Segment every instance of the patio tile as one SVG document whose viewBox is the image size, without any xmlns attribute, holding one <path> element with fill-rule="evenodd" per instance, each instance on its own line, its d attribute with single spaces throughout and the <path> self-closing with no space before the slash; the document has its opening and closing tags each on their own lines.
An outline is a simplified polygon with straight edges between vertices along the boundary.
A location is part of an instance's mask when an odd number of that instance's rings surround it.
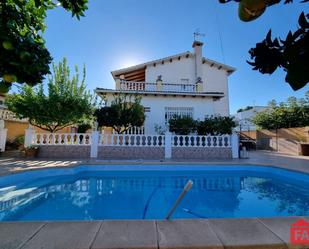
<svg viewBox="0 0 309 249">
<path fill-rule="evenodd" d="M 25 245 L 22 249 L 85 249 L 89 249 L 100 227 L 101 222 L 95 222 L 54 222 L 48 223 L 29 241 Z"/>
<path fill-rule="evenodd" d="M 218 219 L 214 220 L 210 219 L 209 221 L 211 227 L 217 235 L 224 245 L 224 249 L 259 249 L 272 248 L 276 249 L 287 248 L 284 242 L 280 239 L 259 221 L 255 219 Z"/>
<path fill-rule="evenodd" d="M 219 240 L 216 235 L 211 229 L 208 220 L 197 220 L 185 220 L 163 221 L 158 221 L 157 225 L 159 240 L 159 248 L 170 249 L 178 248 L 187 249 L 192 249 L 196 248 L 201 249 L 223 249 L 223 246 Z"/>
<path fill-rule="evenodd" d="M 13 249 L 17 248 L 23 244 L 31 238 L 35 233 L 41 229 L 44 224 L 45 223 L 39 222 L 21 222 L 23 223 L 15 222 L 0 222 L 0 248 L 3 249 Z"/>
<path fill-rule="evenodd" d="M 92 249 L 134 249 L 157 249 L 157 243 L 156 228 L 155 221 L 147 220 L 148 221 L 142 220 L 114 220 L 112 221 L 103 221 L 101 228 L 93 244 Z"/>
<path fill-rule="evenodd" d="M 288 245 L 288 248 L 303 248 L 301 249 L 309 248 L 309 245 L 306 246 L 302 245 L 291 245 L 290 242 L 290 228 L 293 223 L 300 219 L 300 217 L 282 217 L 278 218 L 268 218 L 258 219 L 282 240 Z"/>
</svg>

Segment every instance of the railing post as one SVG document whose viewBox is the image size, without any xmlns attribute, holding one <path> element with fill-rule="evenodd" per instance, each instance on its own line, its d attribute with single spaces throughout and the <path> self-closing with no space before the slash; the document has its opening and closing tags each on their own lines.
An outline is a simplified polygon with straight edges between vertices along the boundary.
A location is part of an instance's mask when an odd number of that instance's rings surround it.
<svg viewBox="0 0 309 249">
<path fill-rule="evenodd" d="M 3 152 L 5 151 L 6 140 L 7 136 L 7 129 L 4 128 L 4 120 L 0 120 L 0 151 Z"/>
<path fill-rule="evenodd" d="M 232 135 L 231 136 L 232 155 L 233 160 L 234 159 L 239 158 L 239 138 L 237 133 L 235 132 L 234 131 Z"/>
<path fill-rule="evenodd" d="M 90 157 L 93 158 L 97 158 L 98 152 L 99 135 L 99 132 L 95 130 L 96 131 L 92 131 L 91 136 L 91 148 Z"/>
<path fill-rule="evenodd" d="M 172 134 L 170 132 L 166 132 L 165 135 L 165 159 L 171 159 L 172 155 Z"/>
<path fill-rule="evenodd" d="M 163 76 L 159 75 L 156 81 L 156 90 L 158 91 L 162 91 L 162 77 Z"/>
<path fill-rule="evenodd" d="M 196 85 L 197 87 L 196 91 L 199 92 L 203 92 L 203 83 L 200 77 L 197 79 Z"/>
<path fill-rule="evenodd" d="M 35 133 L 35 132 L 31 126 L 30 124 L 29 126 L 25 131 L 24 146 L 24 147 L 28 147 L 32 145 L 33 141 L 33 137 Z"/>
</svg>

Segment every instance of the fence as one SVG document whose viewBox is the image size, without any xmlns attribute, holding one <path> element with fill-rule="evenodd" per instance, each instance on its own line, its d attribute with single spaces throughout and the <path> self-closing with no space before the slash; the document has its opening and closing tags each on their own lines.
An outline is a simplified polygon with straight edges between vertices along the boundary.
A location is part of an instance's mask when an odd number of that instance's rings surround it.
<svg viewBox="0 0 309 249">
<path fill-rule="evenodd" d="M 81 147 L 75 150 L 76 154 L 85 156 L 88 152 L 91 158 L 113 157 L 112 155 L 117 158 L 132 157 L 151 158 L 163 158 L 167 159 L 172 158 L 184 158 L 185 154 L 189 159 L 192 154 L 196 158 L 206 158 L 209 156 L 222 158 L 225 157 L 238 158 L 238 138 L 237 134 L 216 136 L 176 135 L 168 133 L 164 135 L 151 135 L 143 134 L 139 135 L 125 134 L 100 134 L 97 130 L 90 133 L 41 133 L 39 134 L 30 128 L 26 130 L 25 141 L 25 147 L 33 145 L 38 146 L 48 155 L 48 150 L 43 148 L 49 148 L 50 152 L 61 154 L 74 151 L 71 147 Z M 51 157 L 54 154 L 50 153 Z"/>
</svg>

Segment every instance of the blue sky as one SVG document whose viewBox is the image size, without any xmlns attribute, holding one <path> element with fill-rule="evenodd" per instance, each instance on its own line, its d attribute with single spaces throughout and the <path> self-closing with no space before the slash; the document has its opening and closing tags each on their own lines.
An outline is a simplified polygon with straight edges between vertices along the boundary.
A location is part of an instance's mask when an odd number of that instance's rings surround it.
<svg viewBox="0 0 309 249">
<path fill-rule="evenodd" d="M 244 23 L 237 18 L 237 3 L 219 4 L 217 0 L 109 0 L 89 0 L 89 9 L 85 12 L 86 16 L 79 21 L 71 17 L 70 14 L 59 8 L 48 12 L 47 29 L 45 34 L 46 44 L 56 63 L 66 56 L 71 66 L 76 64 L 81 67 L 85 62 L 87 71 L 87 85 L 90 90 L 99 87 L 113 88 L 114 84 L 110 71 L 124 67 L 168 56 L 192 49 L 193 33 L 197 28 L 206 35 L 202 40 L 205 44 L 203 50 L 204 57 L 223 62 L 238 69 L 229 79 L 229 88 L 231 113 L 235 112 L 238 108 L 253 104 L 264 105 L 271 99 L 281 101 L 290 96 L 302 97 L 309 87 L 307 86 L 301 90 L 294 92 L 284 80 L 284 74 L 281 69 L 270 76 L 253 71 L 246 61 L 249 57 L 248 50 L 264 38 L 270 27 L 273 31 L 273 35 L 285 37 L 288 29 L 296 30 L 297 26 L 297 19 L 302 10 L 308 11 L 308 4 L 300 4 L 298 0 L 293 4 L 287 5 L 279 4 L 266 10 L 265 14 L 254 22 Z M 221 32 L 223 53 L 221 49 L 220 34 Z"/>
</svg>

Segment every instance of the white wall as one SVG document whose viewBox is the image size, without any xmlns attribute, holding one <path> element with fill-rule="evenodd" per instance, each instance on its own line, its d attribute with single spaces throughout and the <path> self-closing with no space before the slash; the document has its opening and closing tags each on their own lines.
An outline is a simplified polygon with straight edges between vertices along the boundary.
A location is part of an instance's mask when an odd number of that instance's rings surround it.
<svg viewBox="0 0 309 249">
<path fill-rule="evenodd" d="M 164 64 L 159 63 L 154 67 L 153 65 L 147 66 L 146 71 L 146 82 L 150 83 L 154 83 L 159 75 L 163 75 L 162 76 L 163 83 L 174 83 L 179 84 L 181 79 L 189 79 L 189 84 L 196 84 L 195 73 L 195 64 L 194 59 L 191 55 L 189 58 L 181 57 L 181 60 L 175 59 L 171 62 L 165 60 Z M 227 72 L 223 69 L 219 69 L 215 66 L 211 67 L 209 64 L 205 63 L 202 66 L 202 70 L 203 92 L 223 92 L 226 97 L 222 98 L 214 103 L 215 107 L 214 114 L 225 116 L 229 116 L 229 107 L 228 84 L 228 77 Z"/>
<path fill-rule="evenodd" d="M 174 58 L 172 62 L 166 61 L 163 63 L 165 64 L 157 63 L 156 66 L 151 65 L 147 66 L 146 71 L 146 82 L 151 83 L 156 82 L 158 76 L 162 74 L 162 79 L 164 83 L 174 83 L 179 84 L 181 79 L 184 78 L 188 78 L 191 85 L 195 83 L 194 74 L 194 59 L 191 57 L 187 58 L 183 57 L 182 56 L 180 60 Z"/>
</svg>

